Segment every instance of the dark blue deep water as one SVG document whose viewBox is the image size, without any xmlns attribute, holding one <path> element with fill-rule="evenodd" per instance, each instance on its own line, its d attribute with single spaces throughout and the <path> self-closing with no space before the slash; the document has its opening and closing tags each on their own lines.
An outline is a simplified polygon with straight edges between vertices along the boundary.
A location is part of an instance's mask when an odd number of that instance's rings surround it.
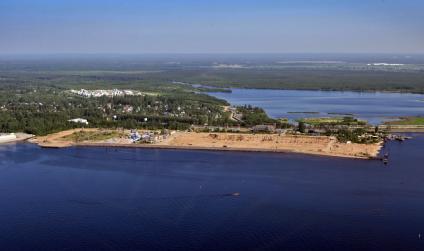
<svg viewBox="0 0 424 251">
<path fill-rule="evenodd" d="M 390 162 L 387 167 L 378 161 L 356 160 L 289 154 L 130 149 L 81 148 L 59 149 L 42 149 L 32 144 L 0 145 L 0 250 L 13 250 L 292 250 L 424 250 L 424 136 L 416 134 L 413 140 L 403 143 L 393 142 L 388 144 L 385 151 L 390 151 Z M 230 196 L 237 191 L 241 196 Z"/>
<path fill-rule="evenodd" d="M 424 95 L 403 93 L 364 92 L 318 91 L 292 90 L 274 90 L 252 89 L 232 89 L 232 93 L 220 92 L 213 92 L 209 94 L 218 98 L 224 99 L 233 105 L 244 105 L 248 104 L 263 108 L 271 117 L 280 118 L 298 119 L 308 117 L 318 117 L 343 116 L 338 114 L 351 114 L 358 118 L 366 120 L 373 124 L 378 124 L 386 120 L 392 120 L 402 116 L 424 116 Z"/>
</svg>

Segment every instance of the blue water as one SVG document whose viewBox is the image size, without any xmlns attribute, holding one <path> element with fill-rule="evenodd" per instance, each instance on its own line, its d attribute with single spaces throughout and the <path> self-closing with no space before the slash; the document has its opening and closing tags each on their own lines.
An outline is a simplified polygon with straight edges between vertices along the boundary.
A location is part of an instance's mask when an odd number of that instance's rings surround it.
<svg viewBox="0 0 424 251">
<path fill-rule="evenodd" d="M 361 92 L 319 91 L 283 90 L 242 89 L 232 89 L 232 93 L 227 93 L 213 92 L 208 94 L 226 100 L 233 105 L 241 105 L 250 104 L 250 105 L 264 108 L 268 115 L 275 118 L 279 118 L 283 117 L 295 120 L 299 118 L 310 117 L 336 116 L 327 113 L 353 114 L 357 117 L 368 121 L 372 124 L 378 124 L 386 120 L 397 118 L 400 116 L 424 116 L 424 95 L 412 94 L 369 92 L 361 93 Z M 306 114 L 298 113 L 294 114 L 289 112 L 319 112 L 319 114 Z"/>
<path fill-rule="evenodd" d="M 405 143 L 390 142 L 384 151 L 390 151 L 390 162 L 388 167 L 377 161 L 319 157 L 295 154 L 222 152 L 137 149 L 73 148 L 65 149 L 42 149 L 32 144 L 0 145 L 0 250 L 260 250 L 424 250 L 424 239 L 419 238 L 420 232 L 424 237 L 424 170 L 423 163 L 424 135 L 415 135 L 414 139 Z M 230 196 L 237 191 L 241 196 Z"/>
</svg>

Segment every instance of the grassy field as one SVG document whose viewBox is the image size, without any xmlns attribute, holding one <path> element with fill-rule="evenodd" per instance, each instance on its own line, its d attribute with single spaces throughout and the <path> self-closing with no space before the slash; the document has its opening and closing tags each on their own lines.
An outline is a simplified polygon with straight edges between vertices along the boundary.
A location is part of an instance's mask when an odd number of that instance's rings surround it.
<svg viewBox="0 0 424 251">
<path fill-rule="evenodd" d="M 64 140 L 70 140 L 74 142 L 80 142 L 89 140 L 92 141 L 99 141 L 106 140 L 118 137 L 120 137 L 124 136 L 124 134 L 120 132 L 114 131 L 79 131 L 81 132 L 76 132 L 70 135 L 63 137 Z"/>
<path fill-rule="evenodd" d="M 306 118 L 298 120 L 298 122 L 302 122 L 308 124 L 316 126 L 321 125 L 328 124 L 347 125 L 352 125 L 365 124 L 368 122 L 364 121 L 358 120 L 352 117 L 323 117 L 319 118 Z"/>
<path fill-rule="evenodd" d="M 424 125 L 424 117 L 406 117 L 402 118 L 400 120 L 387 122 L 386 124 L 393 125 Z"/>
</svg>

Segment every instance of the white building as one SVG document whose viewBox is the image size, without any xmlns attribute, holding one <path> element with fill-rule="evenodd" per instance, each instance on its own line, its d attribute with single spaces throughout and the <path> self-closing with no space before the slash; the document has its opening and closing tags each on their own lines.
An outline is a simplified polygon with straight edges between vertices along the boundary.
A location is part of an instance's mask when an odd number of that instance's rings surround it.
<svg viewBox="0 0 424 251">
<path fill-rule="evenodd" d="M 89 124 L 87 120 L 85 119 L 79 118 L 74 119 L 68 120 L 68 122 L 77 123 L 85 124 L 87 125 Z"/>
<path fill-rule="evenodd" d="M 131 90 L 121 90 L 117 89 L 107 90 L 90 90 L 83 89 L 79 90 L 70 90 L 70 92 L 78 95 L 81 96 L 90 98 L 91 97 L 100 97 L 105 96 L 109 97 L 122 96 L 126 96 L 124 95 L 131 96 L 139 96 L 143 95 L 142 92 Z"/>
</svg>

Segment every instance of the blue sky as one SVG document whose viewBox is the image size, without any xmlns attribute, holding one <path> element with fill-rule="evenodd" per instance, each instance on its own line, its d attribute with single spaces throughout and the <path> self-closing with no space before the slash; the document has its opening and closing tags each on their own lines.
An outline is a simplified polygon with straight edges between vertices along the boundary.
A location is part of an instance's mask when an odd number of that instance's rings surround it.
<svg viewBox="0 0 424 251">
<path fill-rule="evenodd" d="M 50 0 L 0 0 L 0 53 L 201 53 L 285 53 L 289 52 L 340 53 L 374 52 L 379 53 L 424 53 L 424 0 L 418 0 L 225 0 Z"/>
</svg>

